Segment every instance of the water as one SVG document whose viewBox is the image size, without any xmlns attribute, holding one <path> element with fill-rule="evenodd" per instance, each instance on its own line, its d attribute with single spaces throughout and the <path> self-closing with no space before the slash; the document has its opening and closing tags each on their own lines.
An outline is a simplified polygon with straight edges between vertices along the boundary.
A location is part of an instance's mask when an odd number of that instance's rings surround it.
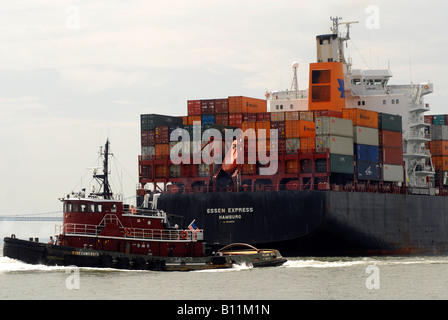
<svg viewBox="0 0 448 320">
<path fill-rule="evenodd" d="M 187 272 L 163 272 L 84 268 L 54 267 L 39 265 L 29 265 L 3 256 L 0 249 L 0 299 L 108 299 L 193 300 L 266 300 L 351 299 L 385 300 L 398 299 L 448 299 L 448 256 L 400 257 L 379 257 L 357 258 L 338 257 L 318 258 L 314 257 L 300 258 L 289 258 L 286 264 L 280 267 L 259 269 L 248 266 L 240 266 L 226 270 Z"/>
</svg>

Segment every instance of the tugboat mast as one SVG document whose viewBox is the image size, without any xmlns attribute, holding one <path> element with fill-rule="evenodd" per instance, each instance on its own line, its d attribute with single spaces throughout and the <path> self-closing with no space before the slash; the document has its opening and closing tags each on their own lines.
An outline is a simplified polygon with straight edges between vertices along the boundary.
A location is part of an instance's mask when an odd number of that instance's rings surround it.
<svg viewBox="0 0 448 320">
<path fill-rule="evenodd" d="M 100 183 L 102 186 L 103 191 L 102 193 L 100 192 L 93 195 L 99 196 L 102 196 L 104 200 L 105 199 L 110 200 L 112 197 L 112 193 L 109 182 L 108 177 L 108 168 L 109 146 L 109 140 L 107 139 L 105 146 L 104 152 L 103 169 L 103 174 L 96 174 L 96 170 L 94 173 L 93 177 L 98 180 L 102 180 L 102 183 Z"/>
</svg>

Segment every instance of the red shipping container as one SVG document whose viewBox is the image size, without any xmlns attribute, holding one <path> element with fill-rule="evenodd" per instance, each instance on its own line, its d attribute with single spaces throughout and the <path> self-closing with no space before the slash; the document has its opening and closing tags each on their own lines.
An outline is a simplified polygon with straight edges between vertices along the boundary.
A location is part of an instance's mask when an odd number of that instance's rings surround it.
<svg viewBox="0 0 448 320">
<path fill-rule="evenodd" d="M 424 123 L 431 124 L 433 123 L 433 116 L 431 115 L 424 115 Z"/>
<path fill-rule="evenodd" d="M 389 148 L 385 147 L 379 149 L 381 159 L 383 164 L 398 165 L 402 165 L 403 163 L 403 153 L 402 148 Z"/>
<path fill-rule="evenodd" d="M 215 114 L 215 101 L 214 99 L 211 99 L 207 100 L 201 100 L 201 114 L 204 115 L 210 115 Z"/>
<path fill-rule="evenodd" d="M 271 129 L 277 129 L 278 131 L 278 138 L 280 139 L 284 139 L 285 137 L 285 122 L 283 121 L 272 121 L 270 122 L 271 126 Z"/>
<path fill-rule="evenodd" d="M 403 146 L 402 137 L 402 133 L 401 132 L 397 132 L 385 130 L 379 130 L 379 142 L 380 146 L 392 148 L 402 148 Z"/>
<path fill-rule="evenodd" d="M 229 126 L 241 128 L 242 124 L 242 114 L 240 113 L 232 113 L 234 114 L 229 114 Z"/>
<path fill-rule="evenodd" d="M 331 110 L 315 110 L 314 113 L 314 118 L 321 117 L 332 117 L 343 118 L 343 113 L 339 111 Z"/>
<path fill-rule="evenodd" d="M 215 117 L 215 124 L 219 125 L 228 126 L 229 124 L 229 116 L 226 112 L 226 114 L 216 114 Z"/>
<path fill-rule="evenodd" d="M 278 138 L 277 143 L 277 149 L 280 153 L 280 151 L 285 151 L 286 149 L 286 140 L 283 138 Z"/>
<path fill-rule="evenodd" d="M 294 174 L 298 173 L 298 162 L 295 160 L 287 160 L 286 162 L 285 160 L 286 169 L 286 173 L 290 174 Z"/>
<path fill-rule="evenodd" d="M 145 130 L 141 131 L 141 146 L 154 146 L 155 144 L 155 130 Z"/>
<path fill-rule="evenodd" d="M 242 122 L 256 122 L 257 120 L 257 114 L 255 113 L 246 113 L 242 115 Z"/>
<path fill-rule="evenodd" d="M 158 144 L 165 144 L 169 143 L 169 127 L 167 126 L 159 126 L 155 127 L 155 143 Z"/>
<path fill-rule="evenodd" d="M 229 100 L 227 99 L 215 99 L 215 114 L 225 114 L 229 113 Z"/>
<path fill-rule="evenodd" d="M 271 121 L 271 113 L 267 112 L 263 112 L 261 113 L 257 113 L 256 116 L 256 121 Z"/>
<path fill-rule="evenodd" d="M 187 103 L 188 112 L 188 116 L 197 116 L 201 115 L 201 100 L 188 100 Z"/>
</svg>

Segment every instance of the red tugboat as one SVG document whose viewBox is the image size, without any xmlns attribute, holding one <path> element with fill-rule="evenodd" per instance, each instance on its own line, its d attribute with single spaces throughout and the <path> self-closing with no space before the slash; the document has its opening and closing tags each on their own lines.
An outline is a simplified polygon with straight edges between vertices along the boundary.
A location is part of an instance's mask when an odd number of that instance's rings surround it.
<svg viewBox="0 0 448 320">
<path fill-rule="evenodd" d="M 255 267 L 276 266 L 281 265 L 286 261 L 277 250 L 267 249 L 261 250 L 246 244 L 233 244 L 216 251 L 211 255 L 207 254 L 202 230 L 198 228 L 193 220 L 186 229 L 170 224 L 167 213 L 156 208 L 158 195 L 154 195 L 151 202 L 147 195 L 141 207 L 136 207 L 125 204 L 119 199 L 115 199 L 109 184 L 108 173 L 109 140 L 107 141 L 104 150 L 104 169 L 102 175 L 95 172 L 93 176 L 101 185 L 100 192 L 85 193 L 85 189 L 78 193 L 72 193 L 61 199 L 63 203 L 63 224 L 60 231 L 56 236 L 56 243 L 41 243 L 17 239 L 14 235 L 4 238 L 4 256 L 35 264 L 109 268 L 146 270 L 183 271 L 219 268 L 231 268 L 233 264 L 247 264 Z"/>
</svg>

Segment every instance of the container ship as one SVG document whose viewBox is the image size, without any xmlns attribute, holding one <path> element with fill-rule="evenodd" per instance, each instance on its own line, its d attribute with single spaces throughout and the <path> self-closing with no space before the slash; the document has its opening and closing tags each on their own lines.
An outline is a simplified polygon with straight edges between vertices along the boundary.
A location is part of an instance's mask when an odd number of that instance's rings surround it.
<svg viewBox="0 0 448 320">
<path fill-rule="evenodd" d="M 220 246 L 235 242 L 267 246 L 281 250 L 284 255 L 361 255 L 446 253 L 448 249 L 448 128 L 446 115 L 425 115 L 430 109 L 423 96 L 433 92 L 433 83 L 394 85 L 388 83 L 393 74 L 389 69 L 373 70 L 354 69 L 343 53 L 352 22 L 342 22 L 342 18 L 332 18 L 332 33 L 316 36 L 317 62 L 309 63 L 309 89 L 299 90 L 297 80 L 298 63 L 293 63 L 293 79 L 290 90 L 267 92 L 264 99 L 236 96 L 212 99 L 187 100 L 187 116 L 171 116 L 156 114 L 141 114 L 141 154 L 139 158 L 139 187 L 137 191 L 137 206 L 144 206 L 145 201 L 157 194 L 157 207 L 168 213 L 181 226 L 193 219 L 206 230 L 204 235 L 208 246 Z M 346 27 L 344 34 L 339 31 L 341 25 Z"/>
</svg>

